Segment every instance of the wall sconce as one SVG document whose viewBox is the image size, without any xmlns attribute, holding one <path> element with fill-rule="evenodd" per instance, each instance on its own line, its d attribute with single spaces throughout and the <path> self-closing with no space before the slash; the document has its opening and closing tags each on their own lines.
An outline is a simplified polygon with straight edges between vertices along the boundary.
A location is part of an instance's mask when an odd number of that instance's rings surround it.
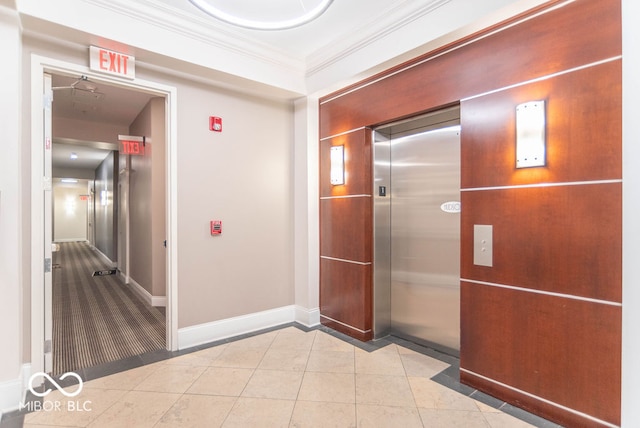
<svg viewBox="0 0 640 428">
<path fill-rule="evenodd" d="M 516 168 L 546 166 L 546 124 L 545 101 L 540 101 L 533 101 L 521 104 L 516 107 Z"/>
<path fill-rule="evenodd" d="M 333 146 L 330 148 L 331 170 L 330 175 L 331 185 L 340 185 L 344 184 L 345 180 L 344 167 L 344 146 L 343 145 L 339 146 Z"/>
</svg>

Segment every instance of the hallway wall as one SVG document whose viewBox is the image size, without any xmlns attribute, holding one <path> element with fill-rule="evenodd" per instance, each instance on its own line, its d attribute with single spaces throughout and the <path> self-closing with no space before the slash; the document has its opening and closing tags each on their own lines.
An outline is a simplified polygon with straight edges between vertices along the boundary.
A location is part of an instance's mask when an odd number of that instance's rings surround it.
<svg viewBox="0 0 640 428">
<path fill-rule="evenodd" d="M 179 327 L 182 328 L 283 307 L 294 303 L 293 271 L 293 152 L 293 107 L 291 103 L 261 98 L 183 80 L 171 80 L 177 86 L 179 95 L 178 114 L 179 131 L 178 154 L 179 192 L 177 202 L 179 209 Z M 219 133 L 208 131 L 208 116 L 218 116 L 223 118 L 223 131 Z M 210 220 L 222 220 L 223 229 L 221 236 L 211 236 L 209 230 Z"/>
<path fill-rule="evenodd" d="M 117 262 L 118 221 L 117 217 L 118 183 L 118 152 L 112 151 L 101 163 L 96 170 L 95 179 L 95 196 L 94 200 L 95 218 L 94 226 L 95 230 L 95 247 L 114 263 Z"/>
<path fill-rule="evenodd" d="M 519 21 L 470 42 L 466 39 L 320 99 L 321 260 L 321 321 L 356 337 L 371 329 L 370 278 L 371 254 L 371 197 L 370 127 L 460 102 L 462 133 L 461 312 L 461 381 L 563 424 L 588 427 L 620 423 L 622 275 L 621 29 L 619 0 L 579 0 L 554 9 L 551 1 L 547 12 Z M 547 167 L 515 170 L 515 106 L 520 103 L 540 99 L 547 102 Z M 473 225 L 494 225 L 493 268 L 473 265 Z M 346 186 L 329 186 L 329 146 L 345 143 L 347 180 Z"/>
<path fill-rule="evenodd" d="M 88 196 L 87 185 L 87 180 L 79 180 L 78 183 L 70 183 L 54 182 L 53 191 L 53 238 L 54 242 L 84 241 L 88 239 L 87 234 L 87 204 L 93 201 L 79 199 L 81 195 Z"/>
<path fill-rule="evenodd" d="M 166 296 L 166 250 L 162 242 L 167 239 L 166 210 L 166 160 L 166 130 L 165 99 L 159 97 L 151 100 L 140 113 L 129 129 L 128 135 L 144 136 L 147 142 L 144 156 L 130 156 L 129 191 L 130 225 L 130 265 L 128 269 L 129 276 L 153 296 Z"/>
</svg>

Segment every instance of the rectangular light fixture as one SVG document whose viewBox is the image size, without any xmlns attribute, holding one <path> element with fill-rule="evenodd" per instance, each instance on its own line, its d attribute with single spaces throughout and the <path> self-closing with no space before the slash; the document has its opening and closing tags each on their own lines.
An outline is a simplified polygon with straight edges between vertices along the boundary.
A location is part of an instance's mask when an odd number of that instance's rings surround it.
<svg viewBox="0 0 640 428">
<path fill-rule="evenodd" d="M 341 185 L 345 183 L 344 162 L 344 146 L 343 145 L 339 146 L 332 146 L 330 150 L 331 168 L 330 177 L 332 185 Z"/>
<path fill-rule="evenodd" d="M 516 168 L 522 168 L 544 166 L 546 165 L 546 122 L 545 101 L 541 100 L 519 104 L 516 108 Z"/>
</svg>

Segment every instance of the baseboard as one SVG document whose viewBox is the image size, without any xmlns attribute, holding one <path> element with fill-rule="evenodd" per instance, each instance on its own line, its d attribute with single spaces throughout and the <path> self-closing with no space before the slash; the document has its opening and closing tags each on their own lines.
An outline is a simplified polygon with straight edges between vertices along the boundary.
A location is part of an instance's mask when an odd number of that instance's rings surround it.
<svg viewBox="0 0 640 428">
<path fill-rule="evenodd" d="M 320 315 L 319 308 L 307 309 L 297 305 L 287 306 L 212 322 L 184 328 L 178 330 L 178 349 L 184 349 L 215 341 L 237 336 L 293 322 L 297 322 L 307 327 L 313 327 L 320 324 Z"/>
<path fill-rule="evenodd" d="M 307 327 L 312 327 L 316 326 L 320 324 L 320 313 L 319 308 L 312 309 L 308 309 L 295 304 L 295 321 Z"/>
<path fill-rule="evenodd" d="M 129 284 L 132 285 L 133 290 L 146 302 L 150 305 L 156 307 L 160 306 L 161 307 L 166 307 L 166 300 L 167 302 L 166 296 L 155 296 L 151 295 L 148 291 L 133 279 L 134 278 L 129 277 Z"/>
<path fill-rule="evenodd" d="M 293 322 L 295 319 L 296 309 L 295 305 L 291 305 L 260 312 L 245 315 L 221 320 L 184 328 L 178 329 L 178 348 L 183 349 L 252 332 L 271 327 Z"/>
<path fill-rule="evenodd" d="M 27 384 L 30 376 L 31 368 L 31 364 L 27 363 L 22 365 L 20 374 L 17 379 L 1 382 L 0 383 L 0 419 L 3 414 L 12 411 L 17 410 L 23 400 L 25 392 L 28 386 Z"/>
</svg>

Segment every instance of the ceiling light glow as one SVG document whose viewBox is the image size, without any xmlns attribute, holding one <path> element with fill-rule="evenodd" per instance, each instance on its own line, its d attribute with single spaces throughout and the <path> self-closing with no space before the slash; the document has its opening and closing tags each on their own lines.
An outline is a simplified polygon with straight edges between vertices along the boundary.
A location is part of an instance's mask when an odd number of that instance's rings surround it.
<svg viewBox="0 0 640 428">
<path fill-rule="evenodd" d="M 294 28 L 310 22 L 322 15 L 328 8 L 332 4 L 333 0 L 321 0 L 317 6 L 294 18 L 278 21 L 260 21 L 247 19 L 227 13 L 214 6 L 206 0 L 189 0 L 192 4 L 211 16 L 227 23 L 244 28 L 258 30 L 282 30 Z"/>
<path fill-rule="evenodd" d="M 78 156 L 75 152 L 71 152 L 70 157 L 71 160 L 74 160 L 78 158 Z"/>
</svg>

